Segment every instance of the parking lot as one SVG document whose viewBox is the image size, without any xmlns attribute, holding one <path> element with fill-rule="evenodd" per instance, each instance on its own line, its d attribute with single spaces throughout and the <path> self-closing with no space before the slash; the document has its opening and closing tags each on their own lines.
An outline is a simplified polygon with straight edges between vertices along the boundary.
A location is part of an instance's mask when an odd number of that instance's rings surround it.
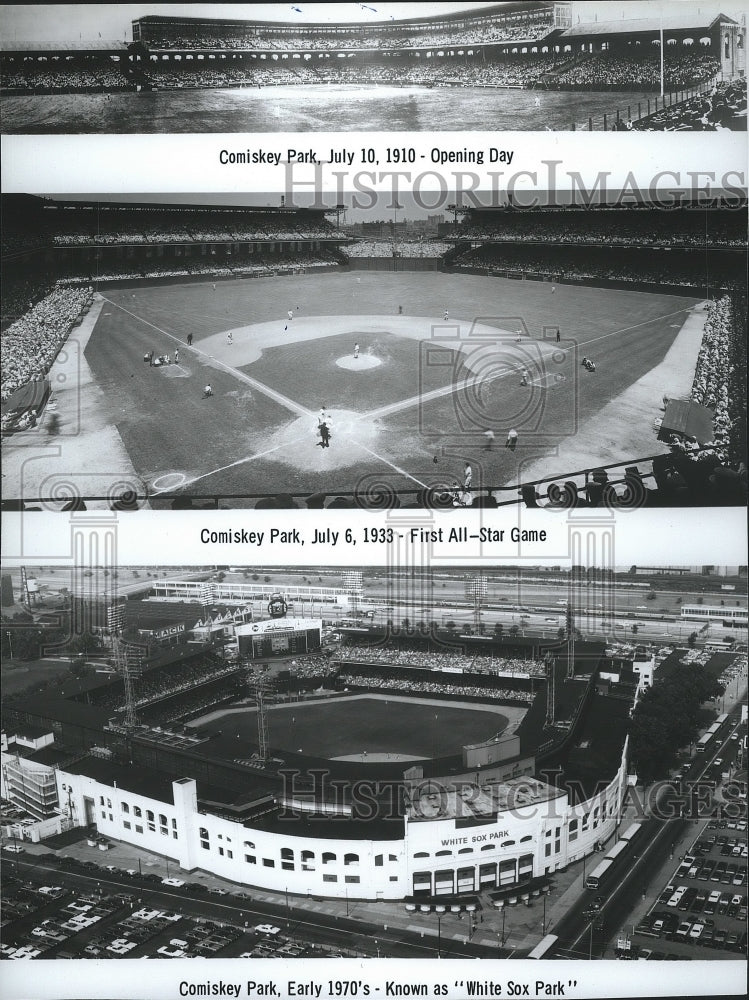
<svg viewBox="0 0 749 1000">
<path fill-rule="evenodd" d="M 0 953 L 4 959 L 18 960 L 40 958 L 116 958 L 120 957 L 166 959 L 204 957 L 316 957 L 327 953 L 321 947 L 306 943 L 271 922 L 244 924 L 206 919 L 143 903 L 134 894 L 97 892 L 81 893 L 59 886 L 41 886 L 31 881 L 11 877 L 4 880 L 3 937 Z"/>
<path fill-rule="evenodd" d="M 633 957 L 649 959 L 732 959 L 747 953 L 747 851 L 746 820 L 731 821 L 714 819 L 708 822 L 676 866 L 670 879 L 645 917 L 634 927 L 631 942 Z"/>
</svg>

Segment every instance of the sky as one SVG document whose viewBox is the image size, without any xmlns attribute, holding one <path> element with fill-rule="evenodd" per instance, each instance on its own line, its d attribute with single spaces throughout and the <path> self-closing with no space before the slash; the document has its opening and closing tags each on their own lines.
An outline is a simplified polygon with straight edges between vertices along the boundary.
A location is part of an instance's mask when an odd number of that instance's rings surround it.
<svg viewBox="0 0 749 1000">
<path fill-rule="evenodd" d="M 300 0 L 296 3 L 223 4 L 219 3 L 171 4 L 37 4 L 0 5 L 0 35 L 6 44 L 22 41 L 53 42 L 98 40 L 113 41 L 132 41 L 131 23 L 133 19 L 151 14 L 257 19 L 305 24 L 325 21 L 361 23 L 448 13 L 460 10 L 472 10 L 494 6 L 491 2 L 449 2 L 359 3 L 307 3 Z M 737 18 L 745 8 L 733 0 L 651 0 L 621 0 L 615 4 L 598 0 L 577 0 L 573 4 L 573 20 L 605 20 L 662 14 L 700 10 L 715 15 L 721 11 Z"/>
</svg>

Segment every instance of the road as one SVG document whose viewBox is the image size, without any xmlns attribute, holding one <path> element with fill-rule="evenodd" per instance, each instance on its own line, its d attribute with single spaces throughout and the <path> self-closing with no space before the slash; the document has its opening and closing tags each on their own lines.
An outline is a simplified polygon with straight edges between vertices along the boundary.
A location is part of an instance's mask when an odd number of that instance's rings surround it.
<svg viewBox="0 0 749 1000">
<path fill-rule="evenodd" d="M 206 893 L 197 894 L 179 889 L 167 889 L 159 884 L 136 877 L 120 878 L 108 871 L 68 870 L 55 863 L 29 859 L 28 855 L 10 857 L 6 854 L 3 859 L 6 872 L 28 877 L 40 884 L 61 886 L 78 892 L 125 893 L 132 896 L 134 902 L 145 901 L 157 908 L 176 910 L 184 914 L 242 926 L 271 921 L 284 927 L 286 933 L 307 942 L 366 955 L 380 955 L 398 958 L 436 957 L 439 950 L 442 957 L 469 958 L 496 956 L 496 950 L 442 936 L 439 942 L 435 936 L 367 922 L 359 918 L 305 910 L 298 898 L 289 897 L 289 905 L 238 898 L 232 895 L 216 897 Z"/>
<path fill-rule="evenodd" d="M 724 737 L 705 755 L 695 756 L 683 781 L 672 786 L 664 786 L 664 792 L 658 799 L 657 806 L 662 818 L 653 816 L 645 820 L 620 881 L 607 890 L 589 891 L 557 922 L 554 932 L 558 937 L 557 945 L 549 957 L 588 958 L 598 956 L 613 933 L 623 926 L 633 906 L 659 871 L 671 851 L 672 846 L 679 838 L 691 819 L 680 815 L 682 805 L 689 802 L 694 786 L 711 770 L 716 759 L 726 759 L 731 744 L 730 735 L 740 719 L 741 706 L 737 703 L 728 714 L 730 719 L 723 729 Z M 589 910 L 592 900 L 599 894 L 605 897 L 597 917 L 590 917 Z M 596 934 L 595 925 L 599 917 L 603 924 L 601 932 Z"/>
</svg>

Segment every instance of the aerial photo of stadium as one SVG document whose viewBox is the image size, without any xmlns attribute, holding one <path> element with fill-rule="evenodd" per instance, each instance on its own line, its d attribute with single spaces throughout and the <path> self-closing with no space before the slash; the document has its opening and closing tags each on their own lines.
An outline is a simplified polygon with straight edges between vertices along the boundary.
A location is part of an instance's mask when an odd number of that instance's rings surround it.
<svg viewBox="0 0 749 1000">
<path fill-rule="evenodd" d="M 644 201 L 584 208 L 575 197 L 523 210 L 512 203 L 400 220 L 376 208 L 361 222 L 339 205 L 334 211 L 263 204 L 226 204 L 206 196 L 151 200 L 3 197 L 3 489 L 6 505 L 184 506 L 213 505 L 462 506 L 559 500 L 569 503 L 734 504 L 745 502 L 746 318 L 746 199 L 734 192 L 704 207 L 686 197 L 670 211 Z"/>
<path fill-rule="evenodd" d="M 559 569 L 539 566 L 434 570 L 230 567 L 34 567 L 15 564 L 2 569 L 3 725 L 2 749 L 4 957 L 111 957 L 108 953 L 174 957 L 167 949 L 211 956 L 295 957 L 322 948 L 334 954 L 523 958 L 542 944 L 557 957 L 615 957 L 617 934 L 648 894 L 650 911 L 675 866 L 675 845 L 695 838 L 688 788 L 702 781 L 699 822 L 746 822 L 746 567 L 704 566 Z M 667 940 L 668 957 L 728 958 L 746 952 L 746 934 L 714 942 Z M 103 525 L 84 519 L 74 529 L 86 548 Z M 740 929 L 737 900 L 717 923 Z M 69 918 L 73 911 L 107 920 L 92 929 Z M 221 922 L 193 935 L 196 916 Z"/>
<path fill-rule="evenodd" d="M 44 5 L 5 5 L 1 73 L 4 133 L 311 132 L 315 131 L 680 130 L 746 130 L 746 83 L 745 10 L 731 3 L 661 2 L 656 9 L 642 2 L 524 2 L 496 3 L 304 4 L 184 4 L 175 15 L 168 5 L 60 5 L 53 6 L 45 18 Z"/>
</svg>

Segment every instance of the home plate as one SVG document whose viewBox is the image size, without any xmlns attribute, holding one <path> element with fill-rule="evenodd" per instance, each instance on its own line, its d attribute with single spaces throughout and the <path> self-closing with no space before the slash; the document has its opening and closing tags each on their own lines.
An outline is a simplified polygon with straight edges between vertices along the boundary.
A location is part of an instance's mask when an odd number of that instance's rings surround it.
<svg viewBox="0 0 749 1000">
<path fill-rule="evenodd" d="M 371 369 L 381 365 L 382 361 L 376 356 L 369 354 L 363 354 L 358 357 L 351 355 L 342 357 L 336 360 L 336 365 L 347 370 L 359 371 Z"/>
</svg>

